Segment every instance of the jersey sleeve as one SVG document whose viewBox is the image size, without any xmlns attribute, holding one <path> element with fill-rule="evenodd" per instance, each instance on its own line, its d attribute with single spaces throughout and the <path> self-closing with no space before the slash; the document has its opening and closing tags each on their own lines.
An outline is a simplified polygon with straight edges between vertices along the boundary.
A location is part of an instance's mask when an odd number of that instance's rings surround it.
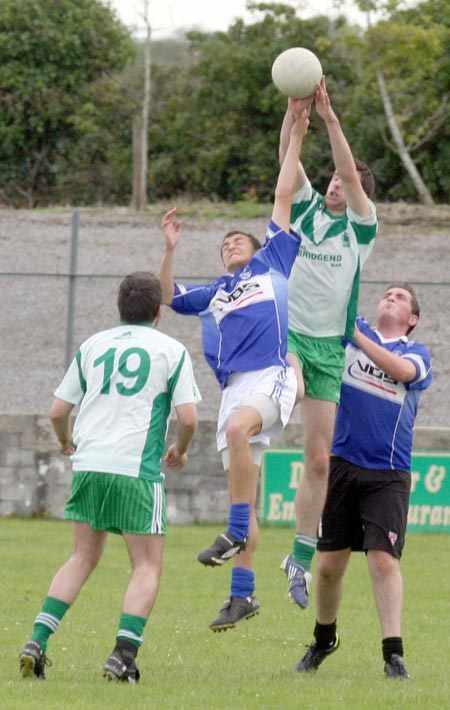
<svg viewBox="0 0 450 710">
<path fill-rule="evenodd" d="M 432 372 L 431 355 L 428 349 L 419 343 L 413 341 L 409 341 L 407 351 L 402 355 L 406 359 L 410 360 L 416 367 L 416 377 L 411 381 L 405 384 L 408 390 L 423 390 L 429 387 L 432 381 Z"/>
<path fill-rule="evenodd" d="M 297 192 L 294 196 L 291 211 L 291 216 L 290 220 L 292 224 L 307 211 L 311 204 L 316 193 L 308 179 Z"/>
<path fill-rule="evenodd" d="M 371 210 L 371 214 L 364 218 L 359 216 L 348 206 L 347 211 L 348 219 L 355 233 L 359 249 L 361 265 L 362 267 L 372 251 L 377 233 L 378 225 L 376 210 L 374 203 L 369 200 Z"/>
<path fill-rule="evenodd" d="M 83 374 L 81 361 L 82 357 L 81 351 L 78 351 L 62 381 L 54 393 L 55 397 L 75 405 L 79 404 L 83 398 L 86 391 L 86 382 Z"/>
<path fill-rule="evenodd" d="M 372 335 L 373 331 L 370 325 L 363 317 L 358 315 L 355 320 L 355 324 L 361 332 L 365 335 L 373 339 Z M 351 337 L 343 337 L 342 343 L 344 348 L 350 343 L 355 347 L 358 347 L 354 343 Z"/>
<path fill-rule="evenodd" d="M 215 292 L 215 282 L 209 284 L 199 285 L 192 284 L 182 285 L 175 282 L 174 289 L 174 297 L 171 306 L 172 309 L 178 313 L 186 315 L 197 315 L 207 309 L 212 298 Z"/>
<path fill-rule="evenodd" d="M 301 238 L 296 232 L 292 230 L 288 233 L 281 229 L 276 223 L 271 220 L 266 231 L 266 240 L 263 247 L 254 256 L 255 259 L 263 262 L 281 273 L 288 278 L 297 255 L 301 242 Z"/>
<path fill-rule="evenodd" d="M 189 353 L 184 349 L 180 359 L 170 376 L 169 381 L 169 390 L 171 395 L 172 403 L 175 407 L 185 404 L 197 404 L 202 398 L 196 383 L 191 360 Z"/>
</svg>

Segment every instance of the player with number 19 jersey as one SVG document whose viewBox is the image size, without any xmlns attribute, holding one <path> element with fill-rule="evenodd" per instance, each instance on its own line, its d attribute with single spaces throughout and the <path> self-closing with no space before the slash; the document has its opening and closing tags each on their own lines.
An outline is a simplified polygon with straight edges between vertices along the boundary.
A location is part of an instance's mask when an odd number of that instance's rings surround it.
<svg viewBox="0 0 450 710">
<path fill-rule="evenodd" d="M 74 471 L 88 471 L 119 474 L 158 482 L 163 480 L 159 462 L 163 454 L 171 407 L 200 402 L 201 398 L 195 380 L 190 356 L 182 344 L 148 324 L 139 325 L 123 323 L 117 327 L 97 333 L 82 344 L 63 380 L 55 392 L 56 397 L 76 405 L 81 404 L 74 428 L 73 439 L 76 451 L 71 458 Z"/>
<path fill-rule="evenodd" d="M 299 235 L 292 230 L 287 234 L 271 220 L 267 228 L 265 244 L 254 255 L 247 265 L 232 274 L 225 274 L 207 285 L 182 285 L 175 283 L 174 297 L 171 306 L 176 312 L 186 315 L 199 315 L 201 319 L 203 344 L 206 359 L 223 389 L 227 386 L 228 377 L 231 372 L 247 372 L 275 366 L 288 366 L 285 359 L 287 346 L 287 302 L 288 290 L 287 281 L 301 242 Z"/>
</svg>

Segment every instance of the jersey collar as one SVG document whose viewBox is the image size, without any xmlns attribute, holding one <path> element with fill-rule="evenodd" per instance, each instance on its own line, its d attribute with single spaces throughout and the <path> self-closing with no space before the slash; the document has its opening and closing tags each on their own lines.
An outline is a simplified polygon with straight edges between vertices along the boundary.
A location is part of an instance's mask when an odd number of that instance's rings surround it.
<svg viewBox="0 0 450 710">
<path fill-rule="evenodd" d="M 397 337 L 390 338 L 386 338 L 376 329 L 374 329 L 374 331 L 377 335 L 381 342 L 386 343 L 396 342 L 401 341 L 407 343 L 409 338 L 405 335 L 404 335 Z"/>
</svg>

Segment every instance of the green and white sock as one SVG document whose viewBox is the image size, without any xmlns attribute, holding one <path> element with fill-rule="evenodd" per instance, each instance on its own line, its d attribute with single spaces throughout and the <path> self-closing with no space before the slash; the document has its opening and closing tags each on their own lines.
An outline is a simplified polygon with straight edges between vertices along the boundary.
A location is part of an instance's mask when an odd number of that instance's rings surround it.
<svg viewBox="0 0 450 710">
<path fill-rule="evenodd" d="M 147 618 L 141 617 L 126 613 L 122 613 L 119 622 L 119 630 L 117 636 L 116 635 L 117 640 L 127 640 L 138 648 L 143 644 L 143 634 L 145 626 L 147 622 Z"/>
<path fill-rule="evenodd" d="M 317 538 L 296 532 L 293 548 L 293 558 L 295 562 L 299 564 L 307 571 L 309 571 L 316 548 Z"/>
<path fill-rule="evenodd" d="M 34 623 L 34 630 L 31 639 L 39 642 L 45 652 L 47 648 L 49 636 L 57 630 L 62 619 L 71 605 L 52 597 L 46 597 L 40 613 L 37 616 Z"/>
</svg>

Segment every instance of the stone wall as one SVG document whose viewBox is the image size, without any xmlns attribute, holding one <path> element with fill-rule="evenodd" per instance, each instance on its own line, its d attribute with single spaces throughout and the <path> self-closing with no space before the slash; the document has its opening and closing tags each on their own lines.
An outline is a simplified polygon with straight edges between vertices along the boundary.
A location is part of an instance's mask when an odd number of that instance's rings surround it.
<svg viewBox="0 0 450 710">
<path fill-rule="evenodd" d="M 28 414 L 0 414 L 0 517 L 13 515 L 29 517 L 45 514 L 57 518 L 63 518 L 64 504 L 70 490 L 71 474 L 70 461 L 58 453 L 57 443 L 47 416 Z M 202 421 L 190 452 L 189 464 L 182 472 L 167 472 L 166 485 L 169 523 L 218 523 L 226 520 L 228 507 L 227 487 L 221 463 L 215 444 L 215 421 Z M 414 448 L 420 450 L 450 451 L 450 428 L 434 429 L 422 427 L 416 429 Z M 302 446 L 301 428 L 298 424 L 292 423 L 272 442 L 277 448 Z M 171 422 L 168 441 L 174 441 L 174 422 Z"/>
</svg>

